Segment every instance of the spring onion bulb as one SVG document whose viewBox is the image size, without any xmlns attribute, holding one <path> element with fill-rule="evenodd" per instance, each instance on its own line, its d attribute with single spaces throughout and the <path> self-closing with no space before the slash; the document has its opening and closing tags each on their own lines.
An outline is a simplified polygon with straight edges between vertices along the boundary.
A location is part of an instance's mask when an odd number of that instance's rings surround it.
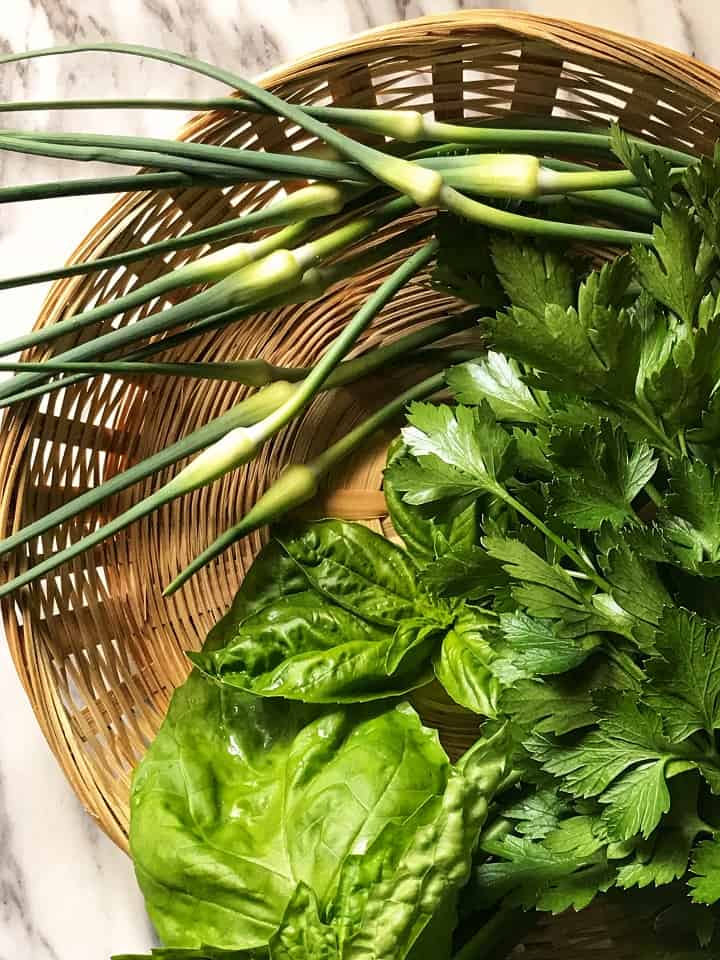
<svg viewBox="0 0 720 960">
<path fill-rule="evenodd" d="M 406 143 L 430 142 L 478 147 L 486 149 L 528 147 L 538 148 L 610 150 L 610 143 L 607 134 L 592 130 L 561 130 L 506 128 L 439 122 L 417 111 L 370 108 L 352 108 L 332 106 L 303 105 L 302 109 L 308 116 L 328 124 L 359 129 L 378 134 Z M 220 110 L 260 113 L 268 113 L 267 108 L 254 101 L 232 96 L 209 98 L 156 98 L 86 99 L 15 101 L 0 103 L 0 113 L 60 110 L 156 109 L 205 111 Z M 629 138 L 643 153 L 657 152 L 673 163 L 684 165 L 698 162 L 694 156 L 639 137 Z"/>
<path fill-rule="evenodd" d="M 399 416 L 410 402 L 422 400 L 443 389 L 445 382 L 444 373 L 439 373 L 427 378 L 400 394 L 311 461 L 288 466 L 274 483 L 258 500 L 241 521 L 227 529 L 205 550 L 194 559 L 163 591 L 164 597 L 173 594 L 198 571 L 239 540 L 261 527 L 276 521 L 289 512 L 312 498 L 317 492 L 323 476 L 365 442 L 384 424 Z"/>
<path fill-rule="evenodd" d="M 63 523 L 109 497 L 207 447 L 235 428 L 252 424 L 265 418 L 289 399 L 295 387 L 287 381 L 279 381 L 265 387 L 252 396 L 241 401 L 225 413 L 160 451 L 126 469 L 34 521 L 0 542 L 0 556 Z M 426 346 L 474 326 L 482 315 L 482 311 L 473 308 L 413 331 L 382 347 L 376 348 L 338 365 L 322 387 L 327 390 L 354 382 L 400 360 Z"/>
<path fill-rule="evenodd" d="M 311 224 L 301 221 L 258 241 L 247 243 L 240 242 L 214 252 L 168 272 L 124 295 L 113 299 L 101 305 L 0 344 L 0 357 L 44 343 L 139 306 L 183 287 L 215 283 L 276 251 L 293 244 L 309 232 Z"/>
<path fill-rule="evenodd" d="M 75 276 L 121 266 L 139 259 L 148 259 L 159 254 L 209 243 L 241 235 L 261 228 L 291 224 L 299 220 L 310 220 L 339 213 L 357 192 L 347 185 L 316 183 L 299 189 L 270 203 L 261 209 L 224 222 L 217 225 L 141 246 L 134 249 L 84 262 L 40 272 L 0 280 L 0 290 L 35 283 Z"/>
<path fill-rule="evenodd" d="M 433 219 L 415 225 L 407 230 L 361 252 L 347 256 L 327 265 L 308 268 L 296 286 L 257 305 L 243 308 L 233 308 L 197 321 L 184 330 L 157 340 L 133 351 L 124 358 L 128 360 L 139 360 L 158 351 L 165 351 L 189 340 L 239 321 L 255 313 L 258 307 L 268 310 L 294 303 L 300 303 L 320 297 L 335 284 L 384 260 L 402 250 L 411 249 L 414 244 L 426 238 L 433 228 Z M 22 388 L 3 398 L 0 386 L 0 408 L 18 404 L 83 381 L 99 370 L 88 371 L 48 381 L 41 375 L 42 382 L 36 385 Z M 65 353 L 52 358 L 52 366 L 44 367 L 48 374 L 78 361 L 68 360 Z M 133 324 L 128 330 L 137 330 L 137 324 Z M 142 331 L 133 339 L 139 339 L 144 335 Z M 17 378 L 8 384 L 17 383 Z"/>
<path fill-rule="evenodd" d="M 279 249 L 235 271 L 208 289 L 187 300 L 148 316 L 130 325 L 113 330 L 63 352 L 57 357 L 67 361 L 91 359 L 106 350 L 118 349 L 142 336 L 148 336 L 174 326 L 192 322 L 213 313 L 234 312 L 268 299 L 272 296 L 296 286 L 308 264 L 301 257 L 286 249 Z M 40 373 L 22 373 L 0 386 L 0 401 L 6 400 L 22 390 L 32 386 L 44 378 Z"/>
<path fill-rule="evenodd" d="M 360 334 L 401 287 L 436 254 L 437 243 L 434 239 L 398 268 L 363 305 L 315 366 L 306 379 L 291 386 L 286 399 L 268 416 L 249 425 L 239 425 L 226 432 L 217 442 L 205 449 L 165 485 L 87 536 L 52 555 L 34 567 L 22 573 L 0 588 L 0 598 L 47 573 L 178 497 L 207 484 L 254 457 L 264 442 L 301 411 L 325 384 L 340 359 L 346 354 Z"/>
</svg>

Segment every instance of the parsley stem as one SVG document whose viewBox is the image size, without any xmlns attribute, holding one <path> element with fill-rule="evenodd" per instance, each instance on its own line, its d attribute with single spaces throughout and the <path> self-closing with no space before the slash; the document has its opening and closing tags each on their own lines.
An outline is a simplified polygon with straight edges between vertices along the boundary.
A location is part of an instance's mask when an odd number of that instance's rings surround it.
<svg viewBox="0 0 720 960">
<path fill-rule="evenodd" d="M 527 911 L 514 907 L 503 906 L 499 908 L 471 939 L 454 955 L 453 960 L 497 960 L 508 955 L 512 948 L 523 940 L 529 931 L 537 924 L 538 911 Z"/>
<path fill-rule="evenodd" d="M 656 506 L 660 507 L 664 506 L 664 498 L 652 482 L 646 483 L 644 488 L 650 499 Z"/>
<path fill-rule="evenodd" d="M 625 410 L 645 425 L 656 440 L 655 445 L 662 450 L 669 456 L 673 458 L 677 457 L 678 453 L 678 449 L 673 446 L 672 442 L 665 432 L 661 425 L 644 411 L 641 406 L 635 404 L 625 403 L 621 401 L 613 400 L 613 405 L 615 404 Z"/>
<path fill-rule="evenodd" d="M 578 550 L 553 531 L 538 517 L 521 502 L 499 485 L 497 490 L 502 499 L 511 506 L 526 519 L 540 530 L 546 538 L 556 545 L 560 551 L 582 571 L 586 573 L 589 579 L 605 592 L 611 592 L 611 586 L 580 553 Z"/>
</svg>

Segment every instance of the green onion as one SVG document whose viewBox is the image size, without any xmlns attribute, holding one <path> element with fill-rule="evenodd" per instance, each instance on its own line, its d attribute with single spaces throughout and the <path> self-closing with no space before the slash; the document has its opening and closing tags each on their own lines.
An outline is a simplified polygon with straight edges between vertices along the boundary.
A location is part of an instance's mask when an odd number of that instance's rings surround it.
<svg viewBox="0 0 720 960">
<path fill-rule="evenodd" d="M 261 228 L 286 225 L 299 219 L 306 220 L 328 216 L 341 211 L 347 202 L 356 192 L 351 187 L 334 184 L 315 183 L 273 201 L 263 208 L 213 226 L 137 247 L 131 250 L 32 274 L 0 279 L 0 290 L 38 282 L 43 282 L 75 276 L 123 265 L 139 259 L 147 259 L 158 254 L 191 247 L 241 235 Z M 142 173 L 134 178 L 143 178 Z"/>
<path fill-rule="evenodd" d="M 173 172 L 142 173 L 123 176 L 55 181 L 0 187 L 0 204 L 25 201 L 124 192 L 141 192 L 162 189 L 169 189 L 229 186 L 244 182 L 245 178 L 236 170 L 229 176 L 205 176 L 201 177 L 183 173 Z"/>
<path fill-rule="evenodd" d="M 0 543 L 0 555 L 5 554 L 32 539 L 39 536 L 105 499 L 208 446 L 236 427 L 249 425 L 263 419 L 287 400 L 295 388 L 290 383 L 281 381 L 265 387 L 256 394 L 242 401 L 226 412 L 185 437 L 107 480 L 17 531 Z M 351 383 L 401 359 L 422 347 L 474 326 L 482 315 L 482 310 L 470 309 L 444 320 L 431 324 L 339 365 L 324 384 L 324 389 L 328 390 Z"/>
<path fill-rule="evenodd" d="M 156 341 L 134 351 L 125 357 L 126 360 L 139 359 L 157 352 L 166 350 L 195 337 L 224 327 L 254 314 L 258 309 L 269 310 L 292 303 L 298 303 L 317 298 L 333 285 L 374 265 L 399 251 L 411 248 L 417 241 L 425 238 L 433 230 L 433 220 L 426 220 L 391 238 L 359 253 L 346 257 L 326 266 L 312 267 L 304 273 L 298 285 L 291 290 L 249 307 L 231 309 L 195 322 L 188 329 Z M 3 399 L 0 385 L 0 407 L 18 404 L 83 381 L 93 374 L 89 372 L 61 378 L 12 392 Z M 54 364 L 73 363 L 64 352 L 51 359 Z M 127 329 L 136 330 L 140 321 Z M 141 331 L 135 339 L 139 339 L 145 334 Z M 18 378 L 10 382 L 8 387 L 17 382 Z"/>
<path fill-rule="evenodd" d="M 522 147 L 597 150 L 610 150 L 609 135 L 592 130 L 571 130 L 525 129 L 484 124 L 480 126 L 437 122 L 415 110 L 392 110 L 327 106 L 303 105 L 302 109 L 309 116 L 329 124 L 357 128 L 407 142 L 427 141 L 485 148 Z M 217 97 L 201 99 L 173 99 L 149 98 L 18 101 L 0 104 L 0 112 L 88 109 L 156 109 L 206 111 L 213 110 L 230 110 L 246 112 L 269 112 L 261 104 L 236 97 Z M 684 165 L 698 162 L 695 156 L 637 137 L 630 139 L 644 153 L 657 152 L 673 163 Z"/>
<path fill-rule="evenodd" d="M 70 361 L 90 359 L 103 351 L 119 348 L 143 336 L 147 336 L 169 328 L 191 322 L 214 313 L 229 315 L 290 289 L 298 283 L 307 264 L 289 250 L 276 250 L 260 260 L 253 262 L 229 275 L 208 289 L 187 300 L 141 319 L 130 325 L 112 330 L 89 341 L 79 344 L 59 355 L 57 359 Z M 26 373 L 18 375 L 0 386 L 0 401 L 14 396 L 21 389 L 29 387 L 43 379 L 43 374 Z"/>
<path fill-rule="evenodd" d="M 124 165 L 149 166 L 183 172 L 216 175 L 229 175 L 236 167 L 248 180 L 275 178 L 303 178 L 323 180 L 342 180 L 360 183 L 372 183 L 373 179 L 356 165 L 333 160 L 329 161 L 299 154 L 251 150 L 167 139 L 116 136 L 100 134 L 67 134 L 0 131 L 0 149 L 62 159 L 85 161 L 99 161 Z"/>
<path fill-rule="evenodd" d="M 96 307 L 7 341 L 0 343 L 0 357 L 44 343 L 139 306 L 179 288 L 209 283 L 215 283 L 274 252 L 290 246 L 310 231 L 310 223 L 302 222 L 285 227 L 268 237 L 252 243 L 238 243 L 207 255 L 168 272 L 122 296 L 113 299 Z"/>
<path fill-rule="evenodd" d="M 439 373 L 424 380 L 400 394 L 315 458 L 307 463 L 288 466 L 274 483 L 258 500 L 241 521 L 226 530 L 205 550 L 194 559 L 163 591 L 164 597 L 173 594 L 192 576 L 233 544 L 259 528 L 275 521 L 313 497 L 317 493 L 321 479 L 338 463 L 359 447 L 384 424 L 400 415 L 409 402 L 424 399 L 445 387 L 445 373 Z"/>
<path fill-rule="evenodd" d="M 18 54 L 6 54 L 0 58 L 1 64 L 45 56 L 92 51 L 104 51 L 143 57 L 173 64 L 217 80 L 239 90 L 259 105 L 285 118 L 311 133 L 359 164 L 374 177 L 410 197 L 420 206 L 435 205 L 442 186 L 442 177 L 436 172 L 417 167 L 399 158 L 387 155 L 365 144 L 353 140 L 307 114 L 302 108 L 288 103 L 266 90 L 231 72 L 202 61 L 175 53 L 141 45 L 113 43 L 90 43 L 49 48 Z"/>
<path fill-rule="evenodd" d="M 635 243 L 653 245 L 653 234 L 582 224 L 573 224 L 525 216 L 490 206 L 471 199 L 449 186 L 445 186 L 441 193 L 441 203 L 444 208 L 469 220 L 480 223 L 492 229 L 502 230 L 525 234 L 560 238 L 588 242 L 628 245 Z"/>
</svg>

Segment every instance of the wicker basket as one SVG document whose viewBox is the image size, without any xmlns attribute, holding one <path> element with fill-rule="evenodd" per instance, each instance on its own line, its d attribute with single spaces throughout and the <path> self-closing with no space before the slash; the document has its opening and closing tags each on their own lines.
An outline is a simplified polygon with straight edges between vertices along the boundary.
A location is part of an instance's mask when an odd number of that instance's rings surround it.
<svg viewBox="0 0 720 960">
<path fill-rule="evenodd" d="M 44 733 L 82 803 L 116 844 L 126 847 L 129 774 L 162 721 L 171 693 L 188 672 L 184 651 L 196 647 L 226 608 L 261 540 L 257 535 L 227 554 L 167 602 L 158 589 L 249 504 L 290 458 L 303 459 L 314 446 L 342 433 L 383 397 L 387 380 L 367 386 L 322 397 L 303 420 L 277 437 L 257 463 L 171 505 L 7 603 L 2 608 L 11 654 Z M 292 101 L 363 106 L 412 106 L 446 120 L 501 118 L 510 113 L 560 117 L 597 125 L 618 117 L 625 128 L 674 146 L 708 150 L 720 133 L 716 116 L 720 74 L 688 57 L 651 44 L 577 24 L 512 13 L 468 12 L 407 22 L 368 33 L 268 74 L 263 83 Z M 97 378 L 59 393 L 48 408 L 31 404 L 5 418 L 0 449 L 0 527 L 4 535 L 204 423 L 236 402 L 246 389 L 229 383 L 202 384 L 172 379 L 112 380 Z M 174 359 L 229 359 L 260 354 L 278 363 L 311 363 L 355 307 L 392 266 L 388 263 L 331 291 L 319 302 L 277 310 L 175 351 Z M 72 255 L 78 261 L 164 237 L 191 225 L 198 229 L 268 202 L 278 187 L 252 186 L 223 191 L 188 190 L 121 198 Z M 527 943 L 525 956 L 619 957 L 631 952 L 631 924 L 609 923 L 601 907 L 548 925 Z M 386 436 L 336 475 L 314 509 L 387 527 L 380 479 Z M 182 132 L 183 139 L 284 150 L 313 145 L 305 133 L 277 118 L 215 112 L 196 117 Z M 56 283 L 43 308 L 37 326 L 45 326 L 166 271 L 166 261 L 156 257 L 116 271 Z M 445 303 L 420 276 L 386 309 L 366 336 L 364 347 L 439 316 Z M 110 516 L 166 480 L 164 475 L 102 504 L 97 515 Z M 2 573 L 53 548 L 48 534 Z M 469 732 L 460 716 L 446 736 L 456 746 Z M 97 516 L 70 523 L 65 535 L 76 539 Z M 173 266 L 189 258 L 183 251 L 171 257 Z"/>
</svg>

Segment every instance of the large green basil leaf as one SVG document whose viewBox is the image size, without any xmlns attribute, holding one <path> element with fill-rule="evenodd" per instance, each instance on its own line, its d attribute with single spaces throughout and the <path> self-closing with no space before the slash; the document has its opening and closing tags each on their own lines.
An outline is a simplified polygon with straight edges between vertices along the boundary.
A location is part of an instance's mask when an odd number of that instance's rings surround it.
<svg viewBox="0 0 720 960">
<path fill-rule="evenodd" d="M 495 717 L 501 686 L 491 667 L 495 655 L 488 634 L 488 624 L 484 622 L 481 615 L 468 612 L 458 617 L 453 626 L 446 634 L 434 659 L 435 675 L 451 698 L 457 703 L 485 717 Z"/>
<path fill-rule="evenodd" d="M 327 520 L 298 527 L 290 526 L 275 532 L 277 540 L 302 571 L 310 585 L 335 603 L 377 624 L 395 629 L 400 620 L 416 614 L 418 598 L 417 571 L 405 552 L 363 525 L 336 520 Z"/>
<path fill-rule="evenodd" d="M 209 649 L 189 657 L 206 674 L 232 686 L 260 695 L 319 703 L 358 702 L 403 694 L 431 679 L 430 658 L 440 630 L 449 616 L 449 608 L 433 604 L 415 588 L 415 569 L 402 551 L 360 525 L 331 521 L 286 530 L 261 553 L 249 571 L 228 614 L 211 633 Z"/>
<path fill-rule="evenodd" d="M 468 549 L 478 542 L 479 530 L 477 516 L 478 508 L 475 502 L 457 515 L 444 521 L 424 515 L 421 508 L 404 502 L 402 494 L 395 488 L 392 465 L 407 455 L 407 448 L 399 436 L 389 448 L 383 488 L 388 509 L 394 529 L 403 541 L 408 553 L 419 566 L 424 566 L 453 549 L 457 550 Z"/>
<path fill-rule="evenodd" d="M 138 878 L 152 918 L 166 946 L 196 948 L 206 943 L 225 949 L 250 949 L 266 945 L 281 922 L 288 903 L 300 882 L 311 888 L 324 910 L 336 895 L 346 863 L 372 849 L 391 823 L 408 844 L 417 832 L 439 820 L 451 775 L 449 763 L 435 733 L 424 728 L 410 705 L 378 705 L 329 710 L 271 699 L 263 699 L 217 684 L 195 672 L 175 694 L 165 722 L 134 776 L 130 841 Z"/>
</svg>

